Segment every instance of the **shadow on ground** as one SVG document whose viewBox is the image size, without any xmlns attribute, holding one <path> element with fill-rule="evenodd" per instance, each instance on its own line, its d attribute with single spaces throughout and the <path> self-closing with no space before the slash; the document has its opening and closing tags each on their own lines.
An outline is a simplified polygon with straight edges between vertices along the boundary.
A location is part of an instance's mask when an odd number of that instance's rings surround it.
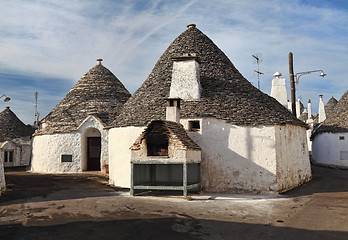
<svg viewBox="0 0 348 240">
<path fill-rule="evenodd" d="M 102 221 L 97 222 L 89 221 L 74 222 L 61 225 L 45 226 L 23 226 L 18 224 L 12 225 L 4 225 L 0 226 L 0 239 L 4 240 L 11 239 L 25 239 L 29 240 L 48 239 L 121 239 L 150 239 L 154 240 L 159 239 L 193 239 L 274 239 L 297 239 L 347 239 L 348 232 L 326 231 L 315 231 L 276 226 L 257 224 L 251 224 L 208 220 L 189 218 L 158 218 L 156 219 L 136 219 L 124 220 Z"/>
<path fill-rule="evenodd" d="M 7 189 L 0 199 L 0 206 L 17 203 L 32 202 L 54 200 L 81 199 L 79 198 L 110 196 L 119 195 L 120 193 L 128 190 L 107 186 L 108 178 L 99 174 L 40 174 L 21 171 L 23 172 L 14 172 L 10 171 L 5 173 L 6 185 Z"/>
</svg>

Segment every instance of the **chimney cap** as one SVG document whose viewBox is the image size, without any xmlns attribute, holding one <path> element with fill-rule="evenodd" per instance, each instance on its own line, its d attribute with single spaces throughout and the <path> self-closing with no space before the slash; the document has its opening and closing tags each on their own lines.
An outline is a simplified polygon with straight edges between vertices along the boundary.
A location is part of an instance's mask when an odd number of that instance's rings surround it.
<svg viewBox="0 0 348 240">
<path fill-rule="evenodd" d="M 318 96 L 321 98 L 324 96 L 321 94 Z"/>
<path fill-rule="evenodd" d="M 283 75 L 281 73 L 277 71 L 278 72 L 276 72 L 272 75 L 277 78 Z"/>
<path fill-rule="evenodd" d="M 189 24 L 188 23 L 187 28 L 195 28 L 196 26 L 196 24 Z"/>
<path fill-rule="evenodd" d="M 309 98 L 308 103 L 311 103 L 311 100 Z"/>
</svg>

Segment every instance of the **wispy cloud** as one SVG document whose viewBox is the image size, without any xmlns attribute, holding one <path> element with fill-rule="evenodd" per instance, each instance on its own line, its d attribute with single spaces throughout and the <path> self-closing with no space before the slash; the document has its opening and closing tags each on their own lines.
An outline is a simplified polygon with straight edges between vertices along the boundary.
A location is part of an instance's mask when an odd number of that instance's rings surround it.
<svg viewBox="0 0 348 240">
<path fill-rule="evenodd" d="M 174 38 L 184 31 L 187 24 L 194 23 L 218 45 L 247 79 L 255 84 L 257 78 L 253 71 L 256 67 L 253 63 L 251 55 L 255 53 L 262 53 L 263 59 L 260 69 L 266 73 L 261 78 L 261 89 L 269 94 L 273 72 L 280 71 L 288 79 L 288 52 L 293 51 L 296 72 L 318 69 L 322 69 L 328 74 L 326 80 L 310 74 L 303 78 L 298 86 L 298 95 L 306 101 L 311 98 L 315 107 L 318 93 L 300 89 L 315 89 L 324 91 L 324 99 L 334 95 L 337 99 L 348 87 L 348 45 L 348 11 L 345 7 L 304 0 L 287 1 L 283 0 L 251 1 L 204 0 L 186 1 L 182 0 L 174 1 L 159 0 L 145 1 L 116 1 L 106 0 L 96 1 L 86 0 L 64 1 L 59 0 L 51 1 L 40 0 L 32 1 L 14 0 L 1 2 L 0 13 L 2 17 L 0 24 L 0 73 L 8 76 L 0 85 L 7 93 L 13 93 L 15 97 L 21 99 L 17 93 L 33 96 L 35 90 L 39 91 L 40 108 L 41 116 L 46 115 L 59 101 L 76 81 L 94 65 L 96 58 L 102 57 L 105 65 L 120 79 L 131 92 L 135 91 L 146 78 L 157 60 Z M 27 101 L 22 99 L 17 108 L 24 120 L 33 118 L 31 112 L 19 107 Z M 24 79 L 20 82 L 12 80 L 9 75 Z M 32 106 L 32 102 L 27 102 L 28 106 Z"/>
</svg>

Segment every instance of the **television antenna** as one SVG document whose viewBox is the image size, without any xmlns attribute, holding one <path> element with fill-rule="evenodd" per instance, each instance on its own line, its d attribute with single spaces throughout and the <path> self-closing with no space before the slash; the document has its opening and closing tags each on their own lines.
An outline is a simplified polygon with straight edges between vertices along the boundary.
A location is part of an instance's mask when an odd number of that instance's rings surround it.
<svg viewBox="0 0 348 240">
<path fill-rule="evenodd" d="M 254 54 L 251 56 L 255 59 L 257 66 L 257 70 L 254 70 L 254 72 L 256 72 L 258 76 L 258 89 L 260 89 L 260 75 L 263 75 L 264 73 L 265 72 L 260 72 L 259 65 L 262 61 L 262 55 L 260 54 Z"/>
<path fill-rule="evenodd" d="M 38 91 L 36 91 L 35 94 L 35 116 L 34 127 L 38 127 L 39 120 L 38 105 Z"/>
</svg>

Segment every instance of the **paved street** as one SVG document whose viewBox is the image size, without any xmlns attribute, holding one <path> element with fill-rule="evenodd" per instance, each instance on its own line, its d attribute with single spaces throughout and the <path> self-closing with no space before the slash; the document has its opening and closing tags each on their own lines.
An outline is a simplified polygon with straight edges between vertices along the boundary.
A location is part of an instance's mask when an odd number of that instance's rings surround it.
<svg viewBox="0 0 348 240">
<path fill-rule="evenodd" d="M 317 167 L 313 167 L 313 180 L 305 185 L 280 196 L 239 195 L 225 194 L 199 194 L 191 195 L 192 200 L 185 200 L 178 196 L 163 197 L 159 195 L 151 196 L 131 197 L 127 190 L 107 186 L 107 177 L 90 173 L 57 175 L 47 174 L 36 174 L 25 172 L 6 172 L 6 178 L 8 190 L 0 200 L 0 239 L 161 239 L 348 239 L 348 171 Z"/>
</svg>

